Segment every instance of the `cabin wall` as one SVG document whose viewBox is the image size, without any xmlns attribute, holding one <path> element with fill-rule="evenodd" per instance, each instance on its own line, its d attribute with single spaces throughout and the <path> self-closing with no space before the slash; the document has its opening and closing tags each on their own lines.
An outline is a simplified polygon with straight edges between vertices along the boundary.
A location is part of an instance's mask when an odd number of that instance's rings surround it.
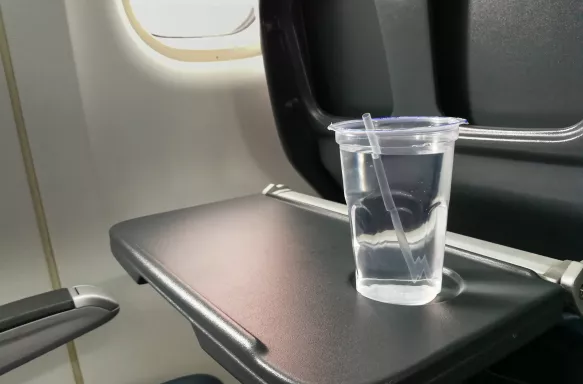
<svg viewBox="0 0 583 384">
<path fill-rule="evenodd" d="M 226 383 L 237 382 L 201 350 L 188 322 L 148 286 L 137 286 L 115 261 L 109 250 L 108 228 L 116 222 L 138 216 L 260 192 L 268 182 L 283 182 L 302 192 L 313 192 L 288 163 L 279 144 L 270 106 L 261 57 L 214 63 L 185 63 L 162 57 L 139 39 L 129 24 L 118 0 L 21 0 L 1 3 L 27 131 L 59 276 L 63 286 L 89 284 L 102 287 L 120 302 L 121 312 L 114 321 L 74 341 L 84 384 L 111 383 L 157 383 L 190 373 L 209 373 L 217 375 Z M 8 204 L 13 219 L 2 217 L 2 236 L 16 237 L 4 229 L 14 220 L 22 220 L 23 232 L 28 236 L 13 246 L 16 250 L 2 254 L 2 260 L 28 257 L 30 261 L 20 263 L 20 276 L 36 283 L 31 287 L 16 279 L 1 282 L 3 289 L 21 290 L 10 297 L 0 296 L 1 300 L 50 289 L 44 256 L 39 241 L 12 120 L 2 87 L 0 98 L 2 129 L 2 158 L 9 156 L 16 158 L 14 168 L 2 170 L 3 179 L 13 177 L 12 203 L 7 203 L 4 189 L 0 204 Z M 71 383 L 71 368 L 64 365 L 60 375 L 39 380 L 44 383 Z M 14 375 L 0 377 L 0 383 L 29 383 L 20 375 L 30 368 L 26 365 L 14 371 Z M 68 356 L 61 349 L 46 355 L 57 363 Z"/>
<path fill-rule="evenodd" d="M 4 67 L 0 60 L 0 304 L 9 302 L 50 290 L 51 284 L 38 230 L 18 138 Z M 73 384 L 74 383 L 65 346 L 28 364 L 26 369 L 16 370 L 0 377 L 0 383 L 25 383 L 30 384 L 53 383 Z"/>
</svg>

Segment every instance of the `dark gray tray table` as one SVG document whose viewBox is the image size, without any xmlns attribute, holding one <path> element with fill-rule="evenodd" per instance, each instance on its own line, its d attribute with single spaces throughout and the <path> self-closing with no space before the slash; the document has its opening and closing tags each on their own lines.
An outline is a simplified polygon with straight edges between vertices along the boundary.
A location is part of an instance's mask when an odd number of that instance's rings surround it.
<svg viewBox="0 0 583 384">
<path fill-rule="evenodd" d="M 523 345 L 559 321 L 564 304 L 564 292 L 559 285 L 545 281 L 532 271 L 450 246 L 446 248 L 444 290 L 435 301 L 425 306 L 412 307 L 383 304 L 362 297 L 355 291 L 352 280 L 354 267 L 347 217 L 332 210 L 299 201 L 292 202 L 257 194 L 252 196 L 134 219 L 115 225 L 110 232 L 112 252 L 119 262 L 137 282 L 148 282 L 191 322 L 201 345 L 211 356 L 243 383 L 393 383 L 452 383 L 472 375 Z"/>
</svg>

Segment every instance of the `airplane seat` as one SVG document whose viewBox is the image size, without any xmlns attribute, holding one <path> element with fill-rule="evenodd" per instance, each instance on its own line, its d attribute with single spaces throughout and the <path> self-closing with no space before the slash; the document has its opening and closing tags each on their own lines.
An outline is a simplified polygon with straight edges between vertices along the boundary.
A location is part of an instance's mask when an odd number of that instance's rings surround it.
<svg viewBox="0 0 583 384">
<path fill-rule="evenodd" d="M 366 111 L 378 116 L 419 115 L 445 115 L 465 118 L 472 124 L 461 128 L 456 147 L 448 226 L 450 231 L 558 259 L 581 260 L 583 256 L 583 240 L 578 231 L 583 225 L 583 125 L 577 125 L 583 118 L 583 56 L 579 55 L 583 29 L 579 2 L 572 0 L 516 0 L 493 2 L 481 0 L 434 2 L 422 0 L 397 1 L 350 0 L 292 1 L 262 0 L 261 6 L 263 54 L 272 106 L 282 144 L 291 163 L 325 199 L 343 202 L 339 153 L 333 133 L 327 130 L 328 124 L 342 119 L 359 118 Z"/>
<path fill-rule="evenodd" d="M 448 224 L 449 231 L 561 260 L 582 261 L 583 241 L 578 229 L 583 226 L 583 56 L 579 54 L 583 32 L 580 3 L 572 0 L 512 0 L 500 2 L 473 0 L 430 2 L 423 0 L 336 0 L 283 2 L 275 0 L 261 0 L 263 54 L 272 106 L 281 142 L 291 163 L 325 199 L 343 202 L 340 157 L 333 133 L 326 129 L 330 123 L 345 119 L 358 119 L 368 111 L 374 116 L 441 115 L 466 118 L 471 124 L 461 128 L 455 156 Z M 484 372 L 472 382 L 549 382 L 548 366 L 559 367 L 554 382 L 580 382 L 583 378 L 576 362 L 583 342 L 581 317 L 567 317 L 562 323 L 529 345 L 506 358 L 494 368 L 497 372 Z"/>
</svg>

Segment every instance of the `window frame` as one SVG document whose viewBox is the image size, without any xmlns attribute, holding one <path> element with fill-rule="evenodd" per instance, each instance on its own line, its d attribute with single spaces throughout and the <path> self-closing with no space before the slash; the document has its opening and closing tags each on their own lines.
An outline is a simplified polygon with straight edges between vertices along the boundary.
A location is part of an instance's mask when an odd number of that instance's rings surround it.
<svg viewBox="0 0 583 384">
<path fill-rule="evenodd" d="M 130 24 L 141 39 L 151 48 L 166 57 L 180 61 L 189 62 L 213 62 L 234 60 L 248 58 L 261 55 L 261 49 L 260 38 L 256 42 L 249 45 L 228 48 L 206 49 L 188 49 L 173 47 L 165 44 L 154 36 L 144 28 L 136 16 L 131 4 L 131 0 L 122 0 L 122 4 L 126 15 Z M 257 17 L 254 22 L 260 23 Z M 218 37 L 208 37 L 216 39 Z"/>
</svg>

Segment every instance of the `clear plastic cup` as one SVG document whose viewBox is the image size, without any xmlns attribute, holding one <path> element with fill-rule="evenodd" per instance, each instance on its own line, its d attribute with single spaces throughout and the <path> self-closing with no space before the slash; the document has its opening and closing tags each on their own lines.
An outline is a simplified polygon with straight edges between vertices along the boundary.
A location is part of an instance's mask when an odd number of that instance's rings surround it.
<svg viewBox="0 0 583 384">
<path fill-rule="evenodd" d="M 458 137 L 459 125 L 467 123 L 464 119 L 442 117 L 397 117 L 374 119 L 374 130 L 367 133 L 362 119 L 331 124 L 329 129 L 335 131 L 336 139 L 340 149 L 345 197 L 348 206 L 356 268 L 356 287 L 359 293 L 371 299 L 388 303 L 407 305 L 421 305 L 432 301 L 441 290 L 443 260 L 455 141 Z M 381 168 L 386 176 L 384 197 L 377 174 Z M 400 226 L 406 236 L 400 238 L 409 248 L 406 253 L 399 245 L 398 232 Z M 374 144 L 376 160 L 373 162 L 373 149 L 369 140 L 370 134 L 378 143 Z M 391 216 L 389 200 L 396 209 Z M 401 222 L 395 226 L 395 218 Z"/>
</svg>

